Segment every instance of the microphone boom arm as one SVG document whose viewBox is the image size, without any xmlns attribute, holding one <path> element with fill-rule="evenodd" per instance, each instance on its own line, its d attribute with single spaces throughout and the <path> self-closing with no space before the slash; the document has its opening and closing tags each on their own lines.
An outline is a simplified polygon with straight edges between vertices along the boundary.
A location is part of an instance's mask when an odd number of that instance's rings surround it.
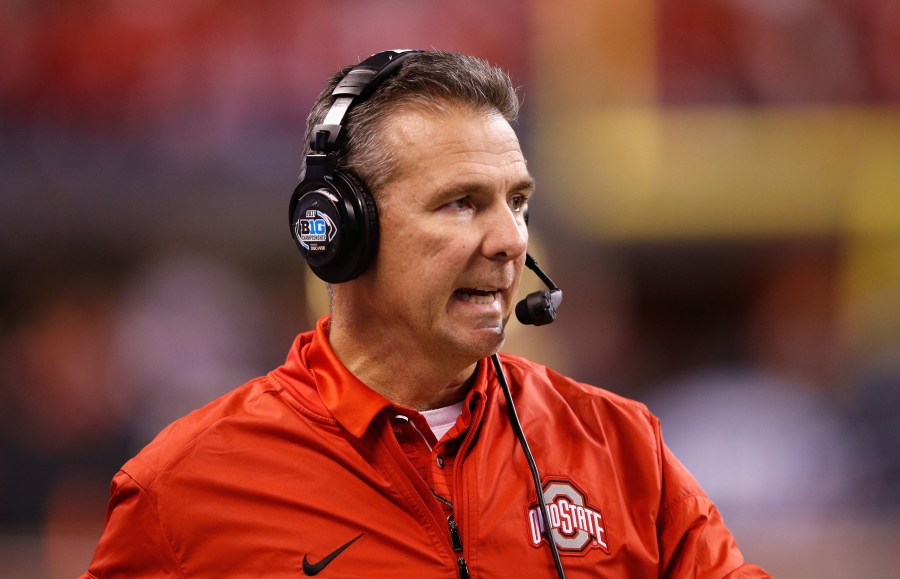
<svg viewBox="0 0 900 579">
<path fill-rule="evenodd" d="M 535 259 L 530 254 L 526 253 L 525 266 L 534 272 L 548 288 L 551 291 L 557 290 L 561 291 L 543 270 L 538 265 Z"/>
<path fill-rule="evenodd" d="M 557 310 L 562 301 L 563 296 L 562 292 L 540 267 L 531 255 L 526 253 L 525 265 L 536 274 L 547 287 L 549 291 L 539 291 L 529 294 L 516 305 L 515 311 L 517 319 L 523 324 L 544 325 L 553 322 L 557 316 Z"/>
</svg>

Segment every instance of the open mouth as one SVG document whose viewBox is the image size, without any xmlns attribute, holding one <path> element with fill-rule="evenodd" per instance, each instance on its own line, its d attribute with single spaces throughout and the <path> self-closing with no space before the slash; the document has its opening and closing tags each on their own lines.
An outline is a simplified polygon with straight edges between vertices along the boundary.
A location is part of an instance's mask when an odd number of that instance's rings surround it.
<svg viewBox="0 0 900 579">
<path fill-rule="evenodd" d="M 454 295 L 465 301 L 472 303 L 485 305 L 493 303 L 497 298 L 499 290 L 492 288 L 462 288 L 455 291 Z"/>
</svg>

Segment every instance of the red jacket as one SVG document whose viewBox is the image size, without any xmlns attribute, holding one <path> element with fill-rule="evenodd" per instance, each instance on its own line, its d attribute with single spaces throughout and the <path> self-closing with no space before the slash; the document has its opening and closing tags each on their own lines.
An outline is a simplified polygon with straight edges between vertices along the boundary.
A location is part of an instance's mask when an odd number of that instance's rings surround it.
<svg viewBox="0 0 900 579">
<path fill-rule="evenodd" d="M 327 343 L 328 317 L 311 332 L 299 335 L 284 365 L 171 424 L 114 477 L 105 529 L 86 577 L 295 577 L 319 573 L 323 577 L 459 578 L 461 566 L 474 578 L 555 577 L 551 552 L 541 535 L 534 488 L 525 458 L 510 426 L 506 405 L 490 360 L 481 360 L 461 418 L 439 444 L 418 412 L 395 405 L 357 380 L 338 360 Z M 768 577 L 763 571 L 744 562 L 719 513 L 692 477 L 663 444 L 658 422 L 643 405 L 597 388 L 578 383 L 523 358 L 501 356 L 520 417 L 543 479 L 551 524 L 567 577 Z"/>
</svg>

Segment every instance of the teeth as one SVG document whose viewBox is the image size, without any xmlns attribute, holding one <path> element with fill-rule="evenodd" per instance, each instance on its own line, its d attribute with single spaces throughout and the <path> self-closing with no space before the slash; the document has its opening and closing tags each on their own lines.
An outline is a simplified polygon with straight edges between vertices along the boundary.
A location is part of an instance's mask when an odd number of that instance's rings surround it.
<svg viewBox="0 0 900 579">
<path fill-rule="evenodd" d="M 495 297 L 493 293 L 485 295 L 479 295 L 464 293 L 462 293 L 461 296 L 463 300 L 469 302 L 479 304 L 484 304 L 484 305 L 493 303 Z"/>
<path fill-rule="evenodd" d="M 485 305 L 493 303 L 496 298 L 496 290 L 492 288 L 473 288 L 473 290 L 467 291 L 460 291 L 456 293 L 465 301 L 472 303 Z M 483 292 L 483 294 L 470 293 L 470 291 Z"/>
</svg>

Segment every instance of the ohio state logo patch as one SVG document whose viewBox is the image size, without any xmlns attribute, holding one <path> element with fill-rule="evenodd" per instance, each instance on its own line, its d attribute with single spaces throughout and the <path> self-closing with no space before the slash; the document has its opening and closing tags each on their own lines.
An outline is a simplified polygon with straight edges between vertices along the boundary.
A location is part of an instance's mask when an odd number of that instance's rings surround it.
<svg viewBox="0 0 900 579">
<path fill-rule="evenodd" d="M 543 486 L 543 497 L 547 508 L 551 535 L 561 554 L 585 554 L 590 550 L 598 548 L 609 553 L 609 547 L 605 522 L 599 508 L 589 504 L 587 495 L 571 481 L 557 478 L 547 479 Z M 537 548 L 546 542 L 543 520 L 539 504 L 535 502 L 526 506 L 526 523 L 531 544 Z"/>
</svg>

